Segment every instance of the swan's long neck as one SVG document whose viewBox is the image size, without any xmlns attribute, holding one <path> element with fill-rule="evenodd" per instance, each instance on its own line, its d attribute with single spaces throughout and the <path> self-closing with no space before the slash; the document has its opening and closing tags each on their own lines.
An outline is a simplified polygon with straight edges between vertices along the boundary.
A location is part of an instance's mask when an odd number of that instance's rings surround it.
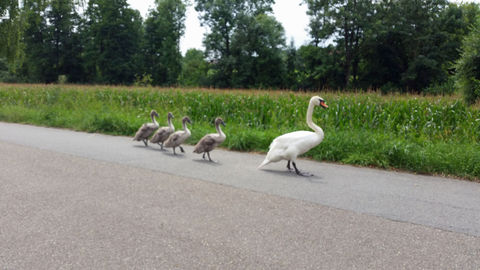
<svg viewBox="0 0 480 270">
<path fill-rule="evenodd" d="M 157 126 L 158 126 L 158 122 L 156 121 L 154 113 L 153 115 L 152 113 L 151 118 L 153 123 Z"/>
<path fill-rule="evenodd" d="M 168 117 L 168 124 L 169 128 L 174 129 L 174 127 L 172 121 L 170 117 Z"/>
<path fill-rule="evenodd" d="M 226 136 L 223 132 L 220 126 L 220 123 L 216 124 L 216 129 L 219 135 L 223 137 L 227 137 Z"/>
<path fill-rule="evenodd" d="M 314 106 L 313 102 L 310 102 L 309 106 L 308 106 L 306 119 L 307 125 L 317 133 L 323 140 L 324 133 L 321 127 L 320 127 L 314 123 L 313 124 L 312 117 L 315 105 Z"/>
<path fill-rule="evenodd" d="M 187 122 L 185 120 L 183 123 L 183 128 L 186 133 L 190 133 L 190 131 L 187 126 Z"/>
</svg>

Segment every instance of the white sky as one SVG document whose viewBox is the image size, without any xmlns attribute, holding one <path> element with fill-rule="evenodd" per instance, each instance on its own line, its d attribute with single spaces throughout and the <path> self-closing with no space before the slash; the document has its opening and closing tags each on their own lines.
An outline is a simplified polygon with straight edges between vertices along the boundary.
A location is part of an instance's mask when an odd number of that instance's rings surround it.
<svg viewBox="0 0 480 270">
<path fill-rule="evenodd" d="M 282 24 L 285 30 L 286 42 L 288 46 L 292 37 L 296 47 L 308 43 L 309 39 L 307 27 L 309 19 L 306 13 L 307 8 L 305 4 L 300 6 L 301 0 L 277 0 L 273 7 L 274 15 L 278 21 Z M 191 48 L 204 49 L 202 42 L 205 29 L 201 27 L 198 17 L 198 13 L 195 11 L 193 3 L 187 8 L 185 26 L 185 33 L 180 42 L 180 46 L 183 56 L 187 50 Z M 145 18 L 149 8 L 153 8 L 154 0 L 127 0 L 131 7 L 140 11 L 141 15 Z"/>
</svg>

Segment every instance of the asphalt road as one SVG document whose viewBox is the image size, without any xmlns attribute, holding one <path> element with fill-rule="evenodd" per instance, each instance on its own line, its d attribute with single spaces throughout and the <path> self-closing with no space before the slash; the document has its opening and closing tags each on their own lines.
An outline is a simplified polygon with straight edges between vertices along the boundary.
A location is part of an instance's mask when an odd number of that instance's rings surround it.
<svg viewBox="0 0 480 270">
<path fill-rule="evenodd" d="M 158 146 L 146 147 L 126 137 L 117 137 L 14 124 L 0 123 L 0 269 L 270 269 L 480 269 L 480 184 L 452 179 L 382 171 L 301 160 L 297 164 L 299 168 L 314 173 L 316 177 L 304 178 L 285 171 L 283 163 L 268 165 L 267 170 L 255 169 L 265 156 L 216 150 L 211 155 L 218 163 L 205 162 L 187 146 L 185 155 L 172 156 L 171 152 L 160 152 Z"/>
</svg>

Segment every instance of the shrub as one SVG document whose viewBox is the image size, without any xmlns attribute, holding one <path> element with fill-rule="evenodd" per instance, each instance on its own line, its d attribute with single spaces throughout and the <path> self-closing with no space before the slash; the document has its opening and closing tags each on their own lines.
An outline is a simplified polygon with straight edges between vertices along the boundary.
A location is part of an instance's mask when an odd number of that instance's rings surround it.
<svg viewBox="0 0 480 270">
<path fill-rule="evenodd" d="M 456 64 L 457 73 L 456 78 L 456 84 L 459 90 L 463 92 L 465 100 L 468 104 L 472 104 L 480 99 L 480 17 L 478 17 L 476 23 L 469 34 L 464 40 L 462 47 L 462 53 L 460 58 Z"/>
<path fill-rule="evenodd" d="M 137 75 L 135 76 L 135 80 L 134 85 L 137 86 L 151 86 L 153 82 L 153 79 L 151 74 L 147 74 L 145 73 L 142 75 Z"/>
<path fill-rule="evenodd" d="M 58 84 L 66 84 L 68 82 L 68 78 L 67 75 L 59 75 L 57 80 Z"/>
<path fill-rule="evenodd" d="M 426 88 L 421 91 L 425 94 L 436 95 L 450 95 L 454 93 L 455 91 L 455 81 L 452 79 L 448 79 L 448 80 L 442 83 L 436 83 Z"/>
</svg>

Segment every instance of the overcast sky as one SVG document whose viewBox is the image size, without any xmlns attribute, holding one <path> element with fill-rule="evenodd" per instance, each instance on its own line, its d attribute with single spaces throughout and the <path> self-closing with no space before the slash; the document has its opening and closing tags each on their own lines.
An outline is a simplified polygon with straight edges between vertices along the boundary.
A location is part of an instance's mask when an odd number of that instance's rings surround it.
<svg viewBox="0 0 480 270">
<path fill-rule="evenodd" d="M 282 24 L 285 30 L 287 45 L 290 44 L 290 40 L 293 38 L 296 46 L 298 47 L 309 41 L 307 29 L 308 23 L 308 18 L 306 14 L 307 5 L 300 5 L 301 0 L 277 0 L 275 5 L 273 7 L 274 15 L 278 21 Z M 197 13 L 192 4 L 187 9 L 185 25 L 186 25 L 185 33 L 180 42 L 181 51 L 183 55 L 190 48 L 204 49 L 202 44 L 203 34 L 205 33 L 205 29 L 200 26 Z M 148 9 L 153 7 L 154 0 L 128 0 L 131 7 L 140 11 L 141 15 L 145 18 L 148 12 Z"/>
<path fill-rule="evenodd" d="M 287 45 L 290 44 L 290 40 L 293 39 L 296 47 L 306 44 L 310 40 L 307 29 L 308 25 L 308 17 L 305 12 L 307 8 L 305 4 L 301 5 L 302 0 L 276 0 L 273 7 L 274 15 L 278 21 L 282 24 L 285 30 Z M 187 9 L 185 26 L 186 24 L 185 34 L 180 41 L 180 45 L 182 54 L 185 54 L 186 51 L 191 48 L 203 49 L 202 40 L 205 29 L 199 25 L 198 15 L 192 4 Z M 148 9 L 153 7 L 154 0 L 128 0 L 131 7 L 140 11 L 141 15 L 145 18 L 148 12 Z M 464 2 L 473 2 L 480 3 L 480 0 L 465 0 Z M 451 0 L 451 2 L 462 2 L 461 0 Z"/>
</svg>

